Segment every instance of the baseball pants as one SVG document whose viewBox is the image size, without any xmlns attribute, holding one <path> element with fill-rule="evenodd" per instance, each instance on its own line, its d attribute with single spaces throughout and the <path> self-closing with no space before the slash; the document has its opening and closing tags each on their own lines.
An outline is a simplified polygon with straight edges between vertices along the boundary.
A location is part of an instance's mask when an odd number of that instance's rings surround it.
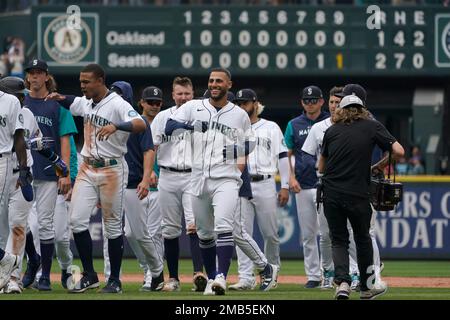
<svg viewBox="0 0 450 320">
<path fill-rule="evenodd" d="M 38 235 L 40 240 L 48 240 L 56 238 L 55 237 L 54 220 L 56 201 L 58 194 L 57 182 L 55 181 L 33 180 L 33 187 L 35 199 L 35 203 L 34 204 L 37 216 L 38 226 Z"/>
<path fill-rule="evenodd" d="M 8 210 L 8 206 L 10 189 L 10 185 L 12 173 L 12 164 L 11 155 L 7 154 L 2 154 L 2 157 L 0 157 L 0 216 L 0 248 L 3 249 L 5 248 L 8 238 L 9 231 Z"/>
<path fill-rule="evenodd" d="M 182 173 L 169 171 L 161 168 L 158 186 L 159 194 L 159 204 L 162 216 L 162 230 L 164 239 L 172 239 L 180 237 L 182 232 L 182 219 L 184 214 L 186 229 L 188 225 L 195 224 L 194 215 L 192 211 L 192 194 L 189 190 L 189 182 L 191 177 L 191 173 Z"/>
<path fill-rule="evenodd" d="M 302 239 L 305 271 L 308 281 L 321 281 L 321 274 L 319 252 L 317 240 L 319 229 L 318 216 L 316 206 L 316 189 L 302 189 L 300 192 L 295 194 L 298 217 Z"/>
<path fill-rule="evenodd" d="M 248 235 L 252 236 L 255 216 L 256 215 L 258 225 L 264 240 L 264 253 L 269 263 L 280 266 L 280 243 L 278 233 L 277 208 L 277 197 L 275 181 L 273 178 L 251 183 L 253 198 L 249 201 L 245 199 L 244 212 L 242 216 L 241 224 Z M 246 280 L 253 272 L 253 264 L 251 259 L 238 247 L 236 249 L 238 260 L 238 265 L 239 277 Z"/>
<path fill-rule="evenodd" d="M 89 223 L 91 214 L 100 201 L 102 212 L 102 220 L 104 223 L 104 233 L 107 239 L 115 239 L 122 235 L 122 223 L 124 195 L 128 177 L 128 168 L 127 164 L 123 159 L 119 159 L 117 165 L 100 168 L 94 168 L 83 162 L 80 168 L 74 187 L 72 195 L 72 203 L 70 211 L 70 223 L 73 233 L 79 233 L 89 229 Z"/>
<path fill-rule="evenodd" d="M 215 239 L 217 234 L 233 232 L 235 212 L 237 208 L 239 198 L 238 194 L 239 188 L 239 181 L 234 179 L 226 178 L 218 179 L 205 179 L 203 193 L 199 196 L 192 196 L 192 208 L 194 213 L 197 229 L 198 239 L 205 240 Z"/>
<path fill-rule="evenodd" d="M 268 260 L 248 231 L 248 212 L 253 210 L 253 204 L 246 198 L 240 196 L 238 207 L 235 214 L 235 225 L 233 233 L 233 237 L 236 245 L 237 245 L 236 249 L 238 256 L 239 279 L 246 281 L 250 281 L 254 279 L 254 275 L 253 270 L 255 265 L 259 269 L 263 269 L 268 262 Z M 250 230 L 253 231 L 253 226 Z"/>
</svg>

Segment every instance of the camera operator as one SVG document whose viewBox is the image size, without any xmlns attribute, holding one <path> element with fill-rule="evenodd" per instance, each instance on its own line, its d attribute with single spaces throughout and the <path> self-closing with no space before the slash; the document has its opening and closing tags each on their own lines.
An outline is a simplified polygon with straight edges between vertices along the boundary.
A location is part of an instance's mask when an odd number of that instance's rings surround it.
<svg viewBox="0 0 450 320">
<path fill-rule="evenodd" d="M 319 172 L 322 173 L 324 212 L 328 222 L 332 241 L 332 248 L 333 260 L 335 267 L 336 299 L 348 299 L 350 294 L 349 257 L 348 253 L 349 237 L 347 226 L 347 218 L 352 226 L 357 249 L 357 256 L 361 279 L 360 299 L 372 299 L 386 292 L 387 287 L 382 284 L 374 287 L 371 283 L 373 276 L 373 250 L 369 230 L 372 213 L 369 190 L 371 175 L 371 158 L 373 149 L 376 144 L 384 151 L 391 151 L 395 160 L 404 154 L 403 148 L 381 123 L 372 119 L 362 100 L 355 95 L 349 95 L 342 99 L 332 119 L 334 124 L 325 132 L 319 166 Z M 374 166 L 373 171 L 382 170 L 387 163 L 387 156 Z"/>
</svg>

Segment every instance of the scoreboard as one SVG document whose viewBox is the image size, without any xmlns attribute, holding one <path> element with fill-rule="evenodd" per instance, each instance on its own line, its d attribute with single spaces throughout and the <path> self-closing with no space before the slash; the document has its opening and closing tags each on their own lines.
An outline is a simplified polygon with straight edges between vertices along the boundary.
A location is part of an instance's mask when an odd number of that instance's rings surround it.
<svg viewBox="0 0 450 320">
<path fill-rule="evenodd" d="M 271 76 L 295 75 L 308 76 L 320 75 L 405 76 L 447 76 L 450 72 L 450 8 L 430 6 L 398 7 L 358 6 L 245 6 L 103 7 L 80 6 L 78 11 L 68 14 L 59 7 L 33 7 L 33 18 L 36 23 L 38 56 L 48 61 L 53 73 L 72 73 L 88 63 L 100 63 L 109 74 L 156 75 L 171 75 L 176 74 L 201 75 L 211 68 L 219 66 L 229 68 L 233 74 Z M 72 26 L 78 21 L 78 28 Z"/>
</svg>

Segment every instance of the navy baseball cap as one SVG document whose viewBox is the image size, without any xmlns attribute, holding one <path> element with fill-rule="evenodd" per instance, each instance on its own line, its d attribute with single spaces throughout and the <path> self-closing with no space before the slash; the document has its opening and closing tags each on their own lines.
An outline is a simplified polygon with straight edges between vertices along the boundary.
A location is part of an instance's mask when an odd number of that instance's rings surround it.
<svg viewBox="0 0 450 320">
<path fill-rule="evenodd" d="M 36 69 L 44 71 L 48 73 L 48 66 L 47 64 L 44 60 L 34 59 L 30 61 L 28 65 L 25 69 L 26 72 L 28 72 L 33 69 Z"/>
<path fill-rule="evenodd" d="M 342 98 L 349 95 L 355 95 L 359 97 L 365 104 L 367 96 L 366 90 L 360 85 L 358 84 L 347 84 L 341 93 L 337 93 L 336 96 Z"/>
<path fill-rule="evenodd" d="M 315 99 L 323 98 L 323 95 L 321 90 L 319 87 L 312 85 L 311 85 L 304 88 L 302 94 L 302 99 L 317 98 Z"/>
<path fill-rule="evenodd" d="M 255 92 L 251 89 L 241 89 L 236 93 L 236 97 L 234 101 L 234 102 L 247 101 L 257 101 L 257 96 Z"/>
<path fill-rule="evenodd" d="M 162 90 L 155 86 L 149 86 L 144 89 L 142 93 L 142 99 L 145 100 L 157 100 L 161 101 L 163 100 L 162 97 L 163 95 Z"/>
</svg>

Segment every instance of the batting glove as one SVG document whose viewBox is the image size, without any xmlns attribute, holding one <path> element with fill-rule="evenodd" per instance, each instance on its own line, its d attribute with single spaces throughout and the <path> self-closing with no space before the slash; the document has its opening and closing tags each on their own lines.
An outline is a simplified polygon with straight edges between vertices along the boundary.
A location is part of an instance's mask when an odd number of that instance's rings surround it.
<svg viewBox="0 0 450 320">
<path fill-rule="evenodd" d="M 34 199 L 33 189 L 31 184 L 33 180 L 33 177 L 30 171 L 30 167 L 21 167 L 19 171 L 19 176 L 17 182 L 17 183 L 21 188 L 22 193 L 26 201 L 30 202 Z"/>
</svg>

